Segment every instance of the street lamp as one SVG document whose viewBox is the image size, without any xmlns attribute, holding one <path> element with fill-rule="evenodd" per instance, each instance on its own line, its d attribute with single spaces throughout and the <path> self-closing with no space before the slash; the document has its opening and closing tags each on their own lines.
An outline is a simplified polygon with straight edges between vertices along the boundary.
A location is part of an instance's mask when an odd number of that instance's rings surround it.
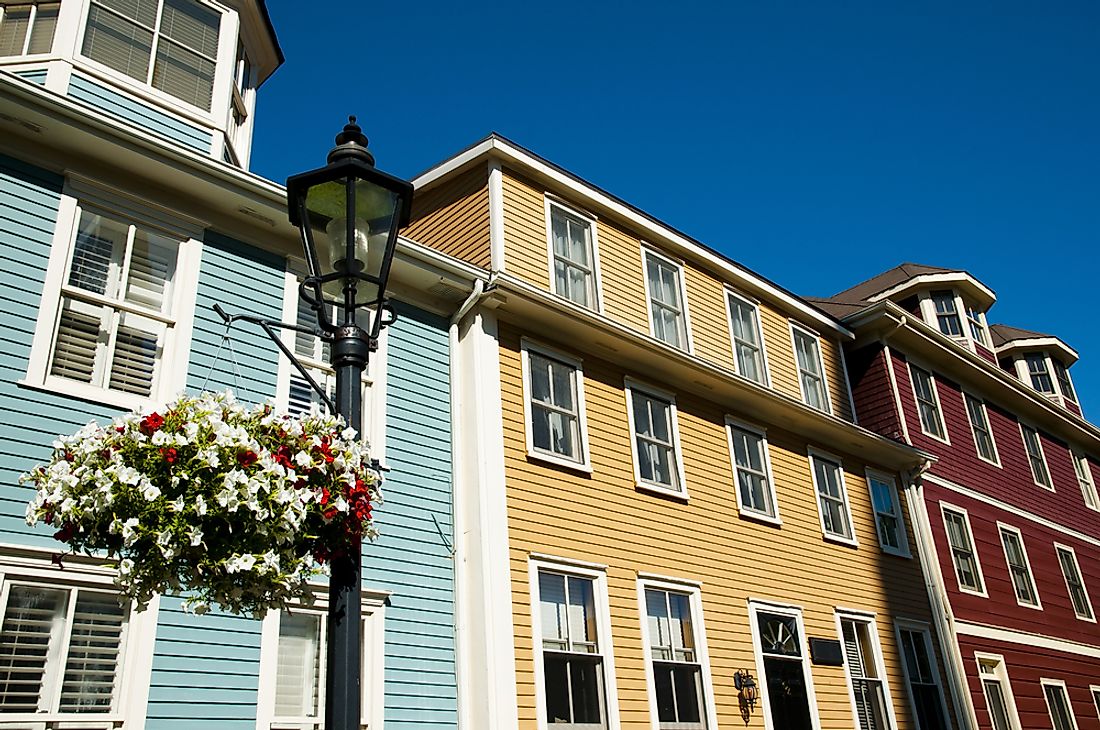
<svg viewBox="0 0 1100 730">
<path fill-rule="evenodd" d="M 409 222 L 413 188 L 410 183 L 377 170 L 366 137 L 351 116 L 328 156 L 326 167 L 292 176 L 286 182 L 289 221 L 300 229 L 309 272 L 299 291 L 315 311 L 321 330 L 331 338 L 331 364 L 336 374 L 336 411 L 356 432 L 361 430 L 362 402 L 361 381 L 371 353 L 376 347 L 381 328 L 392 320 L 385 293 L 399 230 Z M 360 651 L 361 633 L 361 548 L 357 539 L 349 550 L 332 552 L 329 594 L 325 719 L 326 730 L 358 730 L 361 725 Z M 367 310 L 367 329 L 360 325 L 356 315 Z"/>
</svg>

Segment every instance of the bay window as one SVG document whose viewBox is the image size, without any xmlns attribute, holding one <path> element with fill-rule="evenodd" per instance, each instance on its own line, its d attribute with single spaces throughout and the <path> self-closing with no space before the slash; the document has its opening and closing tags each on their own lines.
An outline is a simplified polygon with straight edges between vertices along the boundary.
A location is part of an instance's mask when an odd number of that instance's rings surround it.
<svg viewBox="0 0 1100 730">
<path fill-rule="evenodd" d="M 0 57 L 45 54 L 51 52 L 60 6 L 59 2 L 5 2 L 0 4 Z"/>
</svg>

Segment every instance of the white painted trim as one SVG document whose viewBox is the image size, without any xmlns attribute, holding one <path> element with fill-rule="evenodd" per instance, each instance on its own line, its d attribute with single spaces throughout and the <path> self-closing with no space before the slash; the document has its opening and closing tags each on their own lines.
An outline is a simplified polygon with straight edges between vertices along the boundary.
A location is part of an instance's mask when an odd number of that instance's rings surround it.
<svg viewBox="0 0 1100 730">
<path fill-rule="evenodd" d="M 852 547 L 858 547 L 858 542 L 855 532 L 850 499 L 847 489 L 843 460 L 838 456 L 810 445 L 807 449 L 808 462 L 811 474 L 811 485 L 814 491 L 814 502 L 816 506 L 823 537 L 826 541 L 834 542 Z M 815 466 L 815 460 L 820 460 L 836 466 L 839 486 L 850 533 L 849 537 L 833 533 L 827 531 L 821 504 L 821 494 Z"/>
<path fill-rule="evenodd" d="M 962 584 L 958 569 L 953 552 L 949 555 L 953 566 L 958 587 L 961 592 L 981 597 L 988 598 L 988 594 L 981 564 L 968 512 L 965 508 L 941 500 L 939 504 L 948 550 L 952 551 L 947 521 L 946 512 L 950 511 L 962 517 L 966 528 L 970 551 L 973 557 L 979 585 L 978 589 L 970 588 Z"/>
<path fill-rule="evenodd" d="M 1044 635 L 965 621 L 956 621 L 956 632 L 960 635 L 971 636 L 1001 642 L 1046 649 L 1072 655 L 1100 659 L 1100 646 L 1081 643 Z"/>
<path fill-rule="evenodd" d="M 1072 558 L 1082 590 L 1084 594 L 1085 600 L 1090 612 L 1088 617 L 1082 616 L 1078 614 L 1070 598 L 1070 605 L 1077 619 L 1091 623 L 1097 623 L 1096 611 L 1088 592 L 1083 572 L 1081 571 L 1079 562 L 1074 548 L 1064 544 L 1056 542 L 1053 543 L 1056 553 L 1056 559 L 1059 563 L 1059 567 L 1067 587 L 1067 597 L 1069 597 L 1069 581 L 1061 562 L 1057 555 L 1058 551 L 1063 551 L 1069 554 Z"/>
<path fill-rule="evenodd" d="M 950 446 L 950 439 L 941 399 L 938 393 L 937 379 L 934 371 L 914 362 L 911 358 L 907 358 L 910 380 L 910 384 L 913 394 L 921 431 L 925 435 Z M 925 428 L 924 420 L 921 416 L 920 401 L 916 388 L 915 370 L 919 370 L 927 375 L 930 383 L 939 423 L 943 431 L 943 435 L 936 435 Z"/>
<path fill-rule="evenodd" d="M 858 425 L 858 414 L 855 405 L 846 358 L 845 347 L 843 343 L 839 342 L 833 342 L 837 349 L 839 357 L 839 365 L 843 377 L 843 381 L 850 411 L 851 422 Z"/>
<path fill-rule="evenodd" d="M 1042 439 L 1040 431 L 1035 427 L 1019 419 L 1018 425 L 1024 448 L 1025 459 L 1028 461 L 1030 474 L 1033 476 L 1033 481 L 1035 485 L 1052 492 L 1056 491 L 1053 481 L 1053 477 L 1049 467 L 1042 444 Z M 1028 449 L 1027 440 L 1024 429 L 1030 429 L 1034 434 L 1039 453 L 1049 485 L 1045 485 L 1039 482 L 1035 475 L 1035 470 L 1031 463 L 1031 455 Z"/>
<path fill-rule="evenodd" d="M 887 720 L 887 727 L 892 729 L 898 727 L 889 686 L 890 678 L 886 671 L 877 623 L 873 615 L 863 611 L 852 611 L 837 608 L 834 613 L 834 617 L 837 634 L 843 652 L 844 640 L 842 621 L 848 620 L 865 626 L 869 634 L 874 655 L 871 659 L 877 675 L 876 679 L 881 683 Z M 844 670 L 852 712 L 853 728 L 858 726 L 858 713 L 850 664 L 845 655 Z"/>
<path fill-rule="evenodd" d="M 1035 350 L 1049 348 L 1055 349 L 1068 358 L 1071 362 L 1067 364 L 1067 368 L 1079 359 L 1079 353 L 1058 338 L 1051 336 L 1023 338 L 1008 341 L 994 350 L 997 355 L 1013 353 L 1019 350 Z"/>
<path fill-rule="evenodd" d="M 1094 685 L 1090 684 L 1089 688 L 1091 697 L 1099 717 L 1100 715 L 1100 685 Z"/>
<path fill-rule="evenodd" d="M 991 421 L 988 414 L 988 405 L 986 401 L 965 389 L 961 389 L 965 411 L 975 447 L 977 458 L 998 468 L 1002 468 Z M 983 456 L 978 445 L 978 438 L 967 400 L 968 398 L 972 399 L 980 405 L 985 422 L 985 428 L 988 433 L 993 450 L 994 459 L 990 460 Z"/>
<path fill-rule="evenodd" d="M 1043 690 L 1044 701 L 1045 701 L 1052 724 L 1052 728 L 1056 727 L 1053 711 L 1046 693 L 1046 687 L 1056 687 L 1060 688 L 1062 697 L 1064 699 L 1066 712 L 1072 723 L 1073 730 L 1078 730 L 1078 724 L 1074 713 L 1072 704 L 1065 681 L 1063 680 L 1047 678 L 1040 678 L 1040 684 Z"/>
<path fill-rule="evenodd" d="M 593 573 L 602 572 L 606 573 L 608 566 L 607 564 L 592 562 L 569 557 L 564 557 L 551 554 L 532 551 L 528 553 L 528 559 L 542 563 L 552 563 L 556 565 L 566 566 L 571 569 L 576 569 Z"/>
<path fill-rule="evenodd" d="M 636 488 L 687 501 L 689 496 L 687 483 L 685 478 L 682 447 L 679 433 L 676 400 L 673 393 L 645 384 L 627 376 L 624 380 L 624 391 L 626 402 L 626 412 L 629 426 L 630 444 Z M 665 401 L 669 407 L 669 418 L 676 471 L 680 486 L 679 490 L 657 483 L 643 480 L 640 471 L 640 465 L 635 428 L 633 397 L 634 389 L 656 400 Z"/>
<path fill-rule="evenodd" d="M 693 353 L 694 349 L 684 267 L 683 263 L 676 261 L 661 253 L 643 241 L 640 246 L 642 265 L 643 282 L 645 294 L 650 336 L 670 346 Z M 648 260 L 649 255 L 676 270 L 682 316 L 679 324 L 684 330 L 684 348 L 677 343 L 666 342 L 656 336 L 653 314 L 653 300 L 648 273 Z"/>
<path fill-rule="evenodd" d="M 606 569 L 595 569 L 579 566 L 576 561 L 545 556 L 537 557 L 531 555 L 528 562 L 533 667 L 537 728 L 541 730 L 547 730 L 544 666 L 542 659 L 542 630 L 539 582 L 539 572 L 543 569 L 553 572 L 588 579 L 594 582 L 593 598 L 595 605 L 597 632 L 597 645 L 601 651 L 605 709 L 608 730 L 618 730 L 620 723 L 611 623 L 610 618 Z"/>
<path fill-rule="evenodd" d="M 1014 695 L 1003 655 L 976 651 L 973 655 L 978 668 L 978 678 L 984 694 L 983 674 L 981 670 L 983 664 L 993 664 L 996 679 L 1000 685 L 1005 698 L 1011 727 L 1010 730 L 1022 730 Z M 992 711 L 989 711 L 991 725 L 993 721 Z M 987 708 L 989 704 L 987 696 L 986 700 Z"/>
<path fill-rule="evenodd" d="M 768 682 L 765 669 L 759 625 L 759 612 L 771 613 L 794 618 L 798 629 L 798 639 L 802 655 L 801 662 L 806 690 L 808 707 L 813 730 L 821 730 L 820 720 L 810 664 L 809 649 L 807 642 L 801 607 L 749 598 L 748 603 L 748 616 L 759 685 L 760 700 L 766 730 L 785 730 L 776 726 L 771 715 L 770 701 L 768 697 Z"/>
<path fill-rule="evenodd" d="M 700 666 L 705 721 L 699 724 L 704 728 L 718 728 L 717 715 L 705 629 L 700 587 L 695 582 L 676 579 L 659 579 L 638 574 L 637 591 L 646 683 L 649 708 L 651 730 L 660 730 L 649 628 L 645 592 L 647 588 L 688 595 L 691 612 L 691 624 L 695 634 L 694 639 L 697 662 Z"/>
<path fill-rule="evenodd" d="M 741 517 L 779 526 L 782 523 L 776 491 L 776 487 L 767 436 L 765 428 L 738 419 L 726 414 L 725 420 L 727 440 L 733 476 L 732 484 Z M 763 463 L 773 514 L 769 514 L 748 508 L 742 502 L 733 435 L 734 428 L 746 431 L 760 437 L 763 454 Z"/>
<path fill-rule="evenodd" d="M 585 405 L 583 364 L 582 360 L 541 344 L 526 337 L 522 337 L 520 344 L 522 382 L 523 390 L 523 408 L 526 451 L 528 457 L 555 465 L 590 473 L 592 469 L 590 457 Z M 532 390 L 530 375 L 530 351 L 574 369 L 571 378 L 573 384 L 577 411 L 579 459 L 574 460 L 557 454 L 536 449 L 533 443 L 532 410 L 531 400 Z"/>
<path fill-rule="evenodd" d="M 600 271 L 599 250 L 597 230 L 598 219 L 595 215 L 582 211 L 550 194 L 544 194 L 544 201 L 549 292 L 557 297 L 597 313 L 603 313 L 602 281 Z M 586 306 L 577 303 L 555 290 L 555 275 L 552 218 L 554 208 L 557 208 L 568 215 L 587 222 L 589 226 L 589 243 L 591 258 L 592 291 L 595 301 Z"/>
<path fill-rule="evenodd" d="M 909 433 L 905 411 L 901 398 L 898 384 L 893 362 L 892 351 L 885 341 L 881 341 L 891 388 L 904 441 L 908 445 L 912 446 L 912 441 Z"/>
<path fill-rule="evenodd" d="M 765 340 L 763 333 L 759 302 L 727 286 L 724 290 L 726 316 L 730 336 L 733 370 L 740 376 L 748 378 L 741 373 L 740 365 L 738 361 L 736 341 L 734 334 L 732 310 L 730 299 L 736 299 L 752 309 L 761 360 L 760 366 L 762 370 L 763 381 L 754 381 L 765 387 L 771 387 Z"/>
<path fill-rule="evenodd" d="M 491 270 L 500 272 L 506 270 L 505 247 L 504 201 L 502 179 L 502 169 L 499 160 L 489 160 L 488 165 L 489 228 Z"/>
<path fill-rule="evenodd" d="M 916 700 L 912 689 L 913 685 L 908 668 L 908 663 L 905 659 L 902 637 L 902 631 L 918 634 L 922 638 L 926 653 L 929 659 L 929 666 L 939 695 L 941 714 L 946 727 L 951 727 L 947 705 L 933 644 L 927 623 L 898 617 L 894 622 L 894 630 L 897 643 L 898 651 L 901 656 L 900 662 L 913 718 L 918 717 Z M 965 696 L 970 697 L 968 688 Z M 960 715 L 962 710 L 957 708 Z"/>
<path fill-rule="evenodd" d="M 906 558 L 912 558 L 909 546 L 909 540 L 903 511 L 895 477 L 886 472 L 869 467 L 865 469 L 865 474 L 872 513 L 875 521 L 876 533 L 880 547 L 884 553 Z M 872 487 L 872 480 L 883 482 L 889 486 L 893 502 L 895 506 L 899 541 L 899 548 L 892 548 L 882 543 L 878 522 L 879 514 L 874 503 L 874 495 Z"/>
<path fill-rule="evenodd" d="M 1070 447 L 1070 455 L 1075 464 L 1080 464 L 1087 482 L 1087 486 L 1081 483 L 1080 477 L 1078 475 L 1078 481 L 1086 507 L 1095 511 L 1100 511 L 1100 493 L 1097 488 L 1096 484 L 1096 480 L 1092 472 L 1088 457 L 1082 452 Z M 1092 498 L 1092 503 L 1090 506 L 1089 499 L 1084 495 L 1087 487 Z M 1077 468 L 1075 465 L 1075 477 L 1077 474 Z"/>
<path fill-rule="evenodd" d="M 1042 610 L 1042 604 L 1034 577 L 1022 532 L 1018 528 L 997 520 L 998 535 L 1005 557 L 1009 580 L 1012 591 L 1018 605 L 1029 609 Z M 1015 585 L 1012 579 L 1011 565 L 1009 561 L 1007 545 L 1005 543 L 1003 532 L 1009 532 L 1015 535 L 1019 543 L 1032 592 L 1035 597 L 1035 604 L 1023 602 L 1016 594 Z"/>
<path fill-rule="evenodd" d="M 639 580 L 662 584 L 668 584 L 678 586 L 685 586 L 702 590 L 703 585 L 702 581 L 675 576 L 671 576 L 645 571 L 636 571 L 636 576 Z"/>
<path fill-rule="evenodd" d="M 817 359 L 825 406 L 824 412 L 832 416 L 833 410 L 831 396 L 828 385 L 826 372 L 824 366 L 820 335 L 793 320 L 788 320 L 792 349 L 795 365 L 795 375 L 798 382 L 801 399 L 804 404 L 809 405 L 802 382 L 801 371 L 798 364 L 798 350 L 795 335 L 796 329 L 804 335 L 810 337 L 815 343 Z"/>
<path fill-rule="evenodd" d="M 928 273 L 912 277 L 898 284 L 867 298 L 867 301 L 874 302 L 890 298 L 903 291 L 921 286 L 933 286 L 937 284 L 946 285 L 960 283 L 966 283 L 972 285 L 975 289 L 988 298 L 989 302 L 983 303 L 987 308 L 997 300 L 994 292 L 979 281 L 965 272 L 942 272 L 940 273 Z M 955 288 L 947 286 L 951 289 Z"/>
</svg>

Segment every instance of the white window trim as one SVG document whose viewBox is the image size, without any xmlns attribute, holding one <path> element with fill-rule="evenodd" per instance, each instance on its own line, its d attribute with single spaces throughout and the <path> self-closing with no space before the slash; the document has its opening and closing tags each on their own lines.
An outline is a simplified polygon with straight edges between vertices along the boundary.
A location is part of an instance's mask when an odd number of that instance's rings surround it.
<svg viewBox="0 0 1100 730">
<path fill-rule="evenodd" d="M 665 344 L 690 354 L 694 352 L 694 348 L 684 265 L 643 242 L 641 246 L 643 273 L 643 279 L 650 336 Z M 648 274 L 648 262 L 646 258 L 650 256 L 678 270 L 679 293 L 682 309 L 682 320 L 681 324 L 685 332 L 685 347 L 681 347 L 664 341 L 656 337 L 653 313 L 651 289 Z"/>
<path fill-rule="evenodd" d="M 1085 497 L 1084 493 L 1086 486 L 1080 483 L 1080 478 L 1077 479 L 1082 490 L 1082 497 L 1085 503 L 1086 507 L 1095 511 L 1100 511 L 1100 492 L 1097 487 L 1095 476 L 1093 474 L 1089 460 L 1085 453 L 1071 448 L 1071 457 L 1076 463 L 1080 463 L 1084 470 L 1084 474 L 1088 482 L 1088 487 L 1093 498 L 1091 506 Z M 1075 466 L 1075 477 L 1077 472 Z"/>
<path fill-rule="evenodd" d="M 728 302 L 730 298 L 736 299 L 753 309 L 759 343 L 763 381 L 758 384 L 767 387 L 771 387 L 770 372 L 768 365 L 765 337 L 762 323 L 761 306 L 757 300 L 726 286 L 725 291 L 725 308 L 731 343 L 733 369 L 739 375 L 745 377 L 740 371 L 737 357 L 736 342 L 734 335 L 732 312 Z"/>
<path fill-rule="evenodd" d="M 1041 432 L 1033 426 L 1022 421 L 1018 422 L 1025 457 L 1035 485 L 1052 492 L 1056 491 L 1048 462 L 1045 456 L 1045 451 L 1042 444 Z M 1034 469 L 1031 464 L 1031 456 L 1028 450 L 1027 441 L 1024 429 L 1025 427 L 1031 430 L 1035 433 L 1040 457 L 1044 466 L 1044 469 L 1050 484 L 1046 485 L 1039 482 L 1035 477 Z"/>
<path fill-rule="evenodd" d="M 760 612 L 776 614 L 794 618 L 798 629 L 800 645 L 802 649 L 801 661 L 812 727 L 816 730 L 820 730 L 821 726 L 810 663 L 809 651 L 801 606 L 750 598 L 748 602 L 748 615 L 756 665 L 760 698 L 766 730 L 785 730 L 776 727 L 771 716 L 770 705 L 767 695 L 767 678 L 764 666 L 764 659 L 760 634 L 758 616 Z"/>
<path fill-rule="evenodd" d="M 962 390 L 963 404 L 974 443 L 977 456 L 980 460 L 999 468 L 1003 468 L 999 456 L 999 452 L 994 435 L 987 402 L 983 399 L 966 390 Z M 967 402 L 967 398 L 977 401 L 981 406 L 993 451 L 994 459 L 990 460 L 983 456 L 978 446 L 977 435 Z"/>
<path fill-rule="evenodd" d="M 1040 598 L 1023 535 L 1017 527 L 998 521 L 997 524 L 999 541 L 1001 542 L 1009 577 L 1010 588 L 1018 605 L 1031 609 L 1043 610 Z M 1002 531 L 1012 532 L 1017 538 L 1023 555 L 1025 566 L 1027 570 L 1032 592 L 1035 597 L 1035 603 L 1031 604 L 1021 601 L 1016 594 L 1015 586 L 1012 578 L 1007 547 L 1004 542 Z"/>
<path fill-rule="evenodd" d="M 1052 686 L 1061 688 L 1063 697 L 1066 703 L 1067 713 L 1072 723 L 1073 730 L 1078 730 L 1078 725 L 1066 684 L 1064 680 L 1048 678 L 1040 678 L 1040 684 L 1043 691 L 1044 703 L 1048 710 L 1048 716 L 1050 717 L 1053 729 L 1055 722 L 1053 712 L 1046 694 L 1045 687 Z"/>
<path fill-rule="evenodd" d="M 793 320 L 789 320 L 790 337 L 795 366 L 795 372 L 799 387 L 802 403 L 809 406 L 803 385 L 798 363 L 797 345 L 795 337 L 796 330 L 816 341 L 817 358 L 820 370 L 820 375 L 826 408 L 821 411 L 831 415 L 833 411 L 831 394 L 825 369 L 823 351 L 820 335 Z"/>
<path fill-rule="evenodd" d="M 980 590 L 967 587 L 962 584 L 958 568 L 953 554 L 949 554 L 959 590 L 968 594 L 988 598 L 988 591 L 973 531 L 967 509 L 941 500 L 940 505 L 941 516 L 948 552 L 951 552 L 950 536 L 947 526 L 946 512 L 951 511 L 962 516 L 967 532 L 977 575 L 980 586 Z"/>
<path fill-rule="evenodd" d="M 362 676 L 362 727 L 366 730 L 383 730 L 385 702 L 384 673 L 385 641 L 385 607 L 391 592 L 363 588 L 361 595 L 362 618 L 365 624 L 363 636 L 364 646 L 370 650 L 368 655 L 363 657 Z M 256 730 L 271 730 L 274 720 L 280 611 L 268 610 L 262 621 L 256 711 Z M 326 585 L 311 584 L 310 589 L 316 597 L 315 602 L 307 608 L 297 601 L 291 606 L 291 610 L 304 610 L 322 615 L 322 620 L 327 620 L 328 594 Z M 319 682 L 323 685 L 325 680 L 323 664 L 327 661 L 322 650 L 322 667 Z M 318 729 L 323 728 L 323 705 L 319 708 Z"/>
<path fill-rule="evenodd" d="M 684 472 L 683 451 L 678 426 L 678 413 L 674 394 L 638 381 L 627 376 L 624 381 L 630 444 L 636 489 L 652 492 L 687 502 L 689 497 L 688 487 Z M 670 410 L 671 434 L 673 442 L 675 465 L 681 490 L 677 491 L 659 484 L 643 481 L 641 477 L 634 416 L 633 395 L 634 389 L 655 398 L 668 401 Z"/>
<path fill-rule="evenodd" d="M 579 358 L 571 356 L 531 340 L 526 337 L 521 337 L 521 368 L 522 372 L 524 428 L 527 456 L 532 459 L 588 473 L 592 473 L 587 426 L 584 387 L 583 361 Z M 574 381 L 576 404 L 578 411 L 578 430 L 579 448 L 581 459 L 576 461 L 551 453 L 538 450 L 534 447 L 533 439 L 531 399 L 530 362 L 529 354 L 531 351 L 553 360 L 559 361 L 575 368 Z"/>
<path fill-rule="evenodd" d="M 544 667 L 542 652 L 542 641 L 541 610 L 539 588 L 539 570 L 545 570 L 593 580 L 594 584 L 594 597 L 599 645 L 601 649 L 605 700 L 605 709 L 609 730 L 618 730 L 620 722 L 608 595 L 606 567 L 574 560 L 539 554 L 532 554 L 529 559 L 529 587 L 532 633 L 532 654 L 533 658 L 537 724 L 538 730 L 547 730 Z"/>
<path fill-rule="evenodd" d="M 898 728 L 889 686 L 890 678 L 886 671 L 882 647 L 874 613 L 857 610 L 842 609 L 838 607 L 835 611 L 835 624 L 838 638 L 843 650 L 844 638 L 841 621 L 848 620 L 866 625 L 873 645 L 874 655 L 873 659 L 878 679 L 882 685 L 885 709 L 889 730 Z M 844 671 L 852 712 L 853 728 L 858 714 L 850 665 L 845 656 Z"/>
<path fill-rule="evenodd" d="M 1097 622 L 1095 605 L 1094 605 L 1088 592 L 1084 574 L 1081 570 L 1079 561 L 1074 548 L 1065 544 L 1054 542 L 1054 547 L 1056 551 L 1056 560 L 1058 560 L 1060 572 L 1062 573 L 1067 590 L 1067 596 L 1070 602 L 1070 607 L 1078 620 L 1093 623 Z M 1074 606 L 1073 607 L 1072 599 L 1069 594 L 1070 589 L 1068 579 L 1057 555 L 1057 550 L 1062 550 L 1068 552 L 1072 558 L 1079 578 L 1081 582 L 1081 586 L 1092 617 L 1085 617 L 1078 615 Z"/>
<path fill-rule="evenodd" d="M 979 684 L 981 684 L 983 676 L 981 669 L 982 664 L 995 664 L 995 670 L 996 678 L 1000 683 L 1002 691 L 1005 697 L 1011 730 L 1022 730 L 1015 699 L 1005 661 L 1003 655 L 976 651 L 974 656 L 978 671 Z M 990 723 L 992 723 L 992 713 L 988 708 L 987 700 L 987 712 L 990 716 Z"/>
<path fill-rule="evenodd" d="M 909 545 L 909 539 L 897 485 L 897 478 L 887 473 L 867 467 L 865 473 L 871 509 L 875 520 L 876 537 L 883 552 L 900 557 L 907 558 L 912 557 Z M 882 543 L 878 527 L 878 512 L 874 504 L 874 497 L 871 482 L 872 478 L 889 484 L 897 511 L 896 517 L 898 524 L 899 543 L 901 543 L 897 549 L 887 546 Z"/>
<path fill-rule="evenodd" d="M 923 434 L 944 444 L 951 445 L 945 414 L 938 391 L 938 386 L 935 371 L 909 359 L 908 366 L 910 384 L 917 412 L 917 421 Z M 927 430 L 921 416 L 920 401 L 917 393 L 914 369 L 920 370 L 928 375 L 934 401 L 943 435 L 937 435 Z"/>
<path fill-rule="evenodd" d="M 1089 685 L 1090 695 L 1099 718 L 1100 718 L 1100 685 Z"/>
<path fill-rule="evenodd" d="M 125 197 L 121 194 L 90 186 L 78 180 L 67 180 L 61 195 L 26 374 L 19 385 L 129 410 L 139 410 L 159 406 L 186 388 L 202 249 L 202 229 L 185 219 L 171 217 L 170 213 Z M 127 223 L 151 226 L 174 237 L 179 242 L 176 266 L 172 282 L 170 317 L 161 317 L 168 325 L 164 348 L 159 359 L 153 392 L 145 397 L 51 375 L 49 369 L 54 338 L 81 212 L 81 199 L 92 206 L 117 215 Z"/>
<path fill-rule="evenodd" d="M 155 595 L 143 612 L 137 612 L 131 603 L 124 631 L 123 643 L 117 664 L 122 674 L 116 712 L 93 715 L 86 713 L 81 714 L 5 713 L 2 718 L 7 723 L 25 722 L 32 724 L 64 718 L 66 722 L 78 722 L 82 720 L 93 723 L 112 718 L 125 722 L 126 726 L 143 727 L 146 718 L 154 648 L 159 611 L 160 595 Z M 6 595 L 10 581 L 67 589 L 84 587 L 118 592 L 114 582 L 115 571 L 100 564 L 87 562 L 83 559 L 66 562 L 64 575 L 60 574 L 52 559 L 44 554 L 40 557 L 19 558 L 12 556 L 0 557 L 0 586 Z"/>
<path fill-rule="evenodd" d="M 553 196 L 546 194 L 544 198 L 548 276 L 548 290 L 554 296 L 573 305 L 599 314 L 604 311 L 602 290 L 601 269 L 599 260 L 598 229 L 598 219 L 594 214 L 588 213 L 568 204 Z M 552 210 L 555 206 L 566 213 L 588 222 L 590 226 L 590 241 L 592 260 L 593 290 L 595 299 L 594 306 L 585 307 L 556 292 L 554 288 L 554 256 L 552 218 Z"/>
<path fill-rule="evenodd" d="M 674 592 L 688 595 L 692 613 L 692 624 L 695 631 L 695 649 L 700 667 L 705 719 L 704 724 L 707 730 L 715 730 L 719 728 L 705 631 L 701 589 L 699 582 L 668 577 L 660 578 L 639 575 L 637 581 L 637 593 L 643 645 L 643 660 L 649 706 L 651 730 L 660 730 L 654 674 L 645 592 L 647 588 Z"/>
<path fill-rule="evenodd" d="M 1064 407 L 1068 404 L 1081 408 L 1080 401 L 1069 398 L 1065 395 L 1059 382 L 1054 367 L 1053 358 L 1047 350 L 1023 352 L 1014 356 L 1015 373 L 1020 381 L 1039 395 L 1048 399 Z M 1047 374 L 1051 381 L 1053 390 L 1050 394 L 1038 390 L 1034 387 L 1027 361 L 1027 355 L 1040 355 L 1043 359 Z M 1076 387 L 1073 382 L 1069 367 L 1064 365 L 1067 377 L 1076 394 Z"/>
<path fill-rule="evenodd" d="M 938 660 L 932 640 L 929 624 L 925 622 L 897 617 L 894 622 L 894 631 L 899 654 L 899 659 L 905 684 L 906 692 L 909 700 L 911 715 L 914 719 L 918 716 L 917 703 L 912 687 L 912 681 L 908 669 L 908 663 L 905 659 L 902 638 L 902 631 L 919 634 L 923 640 L 926 653 L 929 658 L 929 664 L 933 680 L 936 686 L 940 700 L 939 705 L 944 726 L 950 728 L 954 726 L 950 719 L 942 680 L 939 673 Z"/>
<path fill-rule="evenodd" d="M 856 535 L 852 512 L 851 501 L 847 488 L 845 471 L 843 460 L 839 456 L 810 445 L 807 450 L 808 463 L 811 475 L 811 483 L 814 491 L 813 496 L 818 515 L 823 538 L 827 541 L 858 548 L 858 540 Z M 839 485 L 843 499 L 851 537 L 847 538 L 827 532 L 821 507 L 821 498 L 814 461 L 815 458 L 834 463 L 838 468 Z"/>
<path fill-rule="evenodd" d="M 734 476 L 733 487 L 741 517 L 776 525 L 782 525 L 772 464 L 770 457 L 770 450 L 767 438 L 766 428 L 748 423 L 726 414 L 725 419 L 726 431 L 732 470 Z M 761 438 L 761 445 L 763 452 L 763 464 L 768 485 L 772 507 L 774 514 L 770 515 L 745 507 L 742 502 L 739 482 L 737 476 L 737 467 L 733 436 L 734 427 L 753 433 Z"/>
<path fill-rule="evenodd" d="M 925 323 L 942 336 L 961 345 L 974 352 L 977 346 L 981 346 L 988 351 L 993 352 L 990 332 L 985 312 L 979 312 L 979 318 L 987 343 L 979 342 L 972 336 L 966 302 L 958 290 L 952 287 L 942 289 L 928 288 L 918 294 L 918 298 L 921 316 Z M 946 291 L 951 291 L 954 296 L 956 315 L 959 320 L 962 333 L 959 337 L 943 333 L 939 326 L 938 317 L 932 297 L 933 291 L 939 292 Z"/>
</svg>

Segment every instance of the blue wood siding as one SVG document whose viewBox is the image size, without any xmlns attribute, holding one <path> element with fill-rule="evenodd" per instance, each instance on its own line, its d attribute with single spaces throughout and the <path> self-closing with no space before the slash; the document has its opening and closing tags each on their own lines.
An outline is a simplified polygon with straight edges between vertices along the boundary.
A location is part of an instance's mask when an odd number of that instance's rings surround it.
<svg viewBox="0 0 1100 730">
<path fill-rule="evenodd" d="M 31 70 L 14 71 L 14 74 L 31 82 L 39 84 L 45 84 L 47 73 L 46 69 L 35 69 Z"/>
<path fill-rule="evenodd" d="M 80 74 L 73 74 L 70 83 L 68 91 L 69 96 L 180 144 L 206 153 L 210 150 L 212 139 L 211 133 L 153 108 L 148 104 L 112 90 Z"/>
</svg>

